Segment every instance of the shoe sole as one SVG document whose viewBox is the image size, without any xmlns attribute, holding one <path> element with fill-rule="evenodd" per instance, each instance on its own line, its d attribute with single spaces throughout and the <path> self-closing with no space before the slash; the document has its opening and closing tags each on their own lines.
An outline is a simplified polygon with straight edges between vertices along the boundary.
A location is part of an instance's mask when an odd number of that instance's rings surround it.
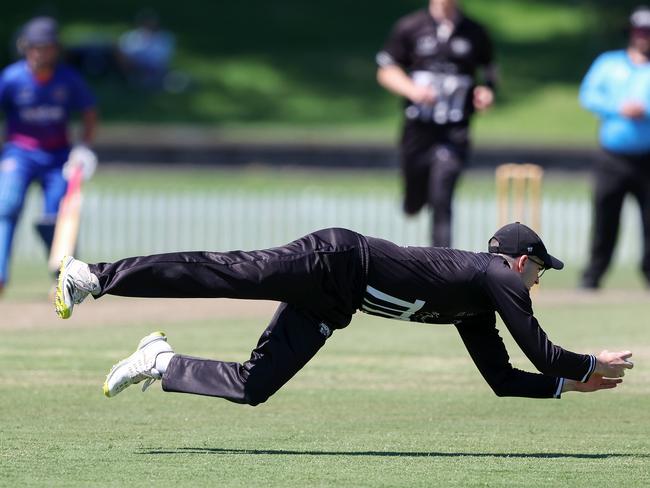
<svg viewBox="0 0 650 488">
<path fill-rule="evenodd" d="M 63 293 L 63 280 L 64 272 L 67 266 L 72 259 L 70 256 L 65 256 L 62 260 L 59 269 L 59 273 L 57 281 L 56 291 L 55 296 L 55 309 L 58 316 L 62 319 L 68 319 L 71 315 L 72 309 L 66 305 L 64 300 Z"/>
<path fill-rule="evenodd" d="M 103 385 L 102 390 L 105 397 L 111 398 L 120 393 L 129 386 L 135 383 L 125 383 L 121 386 L 111 395 L 109 389 L 108 382 L 111 377 L 120 367 L 129 362 L 132 355 L 145 347 L 149 344 L 160 339 L 167 341 L 167 337 L 165 333 L 161 331 L 157 331 L 149 335 L 152 338 L 138 346 L 133 354 L 116 364 L 108 374 Z"/>
<path fill-rule="evenodd" d="M 102 388 L 104 396 L 108 398 L 114 397 L 125 389 L 132 384 L 127 382 L 120 385 L 114 390 L 112 395 L 108 386 L 108 382 L 112 375 L 121 367 L 126 363 L 128 363 L 130 356 L 129 357 L 121 361 L 113 367 L 107 376 Z"/>
</svg>

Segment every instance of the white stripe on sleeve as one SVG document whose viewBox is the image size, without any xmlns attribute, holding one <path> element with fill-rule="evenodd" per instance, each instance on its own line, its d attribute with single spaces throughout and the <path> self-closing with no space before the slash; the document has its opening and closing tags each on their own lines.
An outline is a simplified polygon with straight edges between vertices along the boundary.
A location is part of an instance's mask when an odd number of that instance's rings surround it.
<svg viewBox="0 0 650 488">
<path fill-rule="evenodd" d="M 590 356 L 590 366 L 588 371 L 585 375 L 581 380 L 582 383 L 586 382 L 594 371 L 596 366 L 596 360 L 595 356 L 591 355 Z"/>
</svg>

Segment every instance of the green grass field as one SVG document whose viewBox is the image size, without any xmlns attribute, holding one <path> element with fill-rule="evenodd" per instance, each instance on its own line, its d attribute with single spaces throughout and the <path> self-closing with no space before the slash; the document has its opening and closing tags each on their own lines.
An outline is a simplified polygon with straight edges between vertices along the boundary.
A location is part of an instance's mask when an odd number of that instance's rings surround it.
<svg viewBox="0 0 650 488">
<path fill-rule="evenodd" d="M 120 319 L 121 325 L 109 325 L 93 318 L 93 304 L 83 304 L 73 322 L 3 330 L 0 345 L 0 409 L 2 416 L 0 443 L 1 486 L 273 486 L 365 486 L 370 487 L 467 486 L 615 486 L 640 487 L 649 485 L 650 377 L 645 367 L 650 355 L 647 340 L 648 301 L 609 303 L 604 298 L 597 303 L 570 305 L 544 303 L 536 312 L 553 341 L 579 352 L 630 347 L 635 352 L 636 366 L 619 390 L 586 395 L 568 394 L 561 400 L 498 399 L 484 384 L 452 327 L 414 325 L 360 316 L 346 330 L 337 332 L 318 356 L 267 404 L 254 408 L 203 397 L 163 393 L 156 384 L 143 395 L 136 386 L 111 400 L 101 395 L 102 379 L 113 362 L 129 353 L 142 335 L 164 327 L 178 352 L 239 361 L 246 358 L 266 319 L 223 318 L 211 321 L 186 321 L 169 307 L 165 321 Z M 513 362 L 519 367 L 532 368 L 505 334 Z M 119 298 L 112 303 L 119 314 Z"/>
</svg>

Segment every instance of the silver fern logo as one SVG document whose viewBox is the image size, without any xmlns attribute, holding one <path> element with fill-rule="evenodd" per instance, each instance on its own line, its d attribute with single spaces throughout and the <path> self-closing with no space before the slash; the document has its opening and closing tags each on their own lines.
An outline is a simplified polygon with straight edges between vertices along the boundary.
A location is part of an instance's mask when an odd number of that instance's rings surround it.
<svg viewBox="0 0 650 488">
<path fill-rule="evenodd" d="M 319 325 L 319 331 L 323 336 L 328 337 L 331 335 L 331 330 L 329 326 L 328 326 L 323 322 L 322 321 Z"/>
</svg>

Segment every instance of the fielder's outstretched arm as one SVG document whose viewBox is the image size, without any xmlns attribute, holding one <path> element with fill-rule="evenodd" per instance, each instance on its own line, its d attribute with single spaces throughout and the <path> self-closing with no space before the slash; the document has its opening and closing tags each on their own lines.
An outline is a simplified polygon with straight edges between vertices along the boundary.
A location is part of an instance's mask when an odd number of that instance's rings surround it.
<svg viewBox="0 0 650 488">
<path fill-rule="evenodd" d="M 455 325 L 472 359 L 483 377 L 497 396 L 504 397 L 559 398 L 562 392 L 563 383 L 560 378 L 542 374 L 523 371 L 515 368 L 511 365 L 507 351 L 496 327 L 494 313 L 489 317 L 484 317 L 480 319 L 467 319 Z"/>
<path fill-rule="evenodd" d="M 488 291 L 493 304 L 516 343 L 539 372 L 549 376 L 567 378 L 584 382 L 593 374 L 597 365 L 596 357 L 592 355 L 575 353 L 553 344 L 533 314 L 532 305 L 529 293 L 519 275 L 508 270 L 499 269 L 487 274 Z"/>
<path fill-rule="evenodd" d="M 605 351 L 597 356 L 596 370 L 585 382 L 554 376 L 523 371 L 515 368 L 511 365 L 507 351 L 496 327 L 495 315 L 478 319 L 467 319 L 457 324 L 456 327 L 469 353 L 483 377 L 497 395 L 536 398 L 559 398 L 563 392 L 570 391 L 591 392 L 615 387 L 623 380 L 603 377 L 602 370 L 616 371 L 622 361 L 629 363 L 625 368 L 632 368 L 632 363 L 626 359 L 632 354 L 627 351 L 622 353 L 610 353 Z"/>
</svg>

